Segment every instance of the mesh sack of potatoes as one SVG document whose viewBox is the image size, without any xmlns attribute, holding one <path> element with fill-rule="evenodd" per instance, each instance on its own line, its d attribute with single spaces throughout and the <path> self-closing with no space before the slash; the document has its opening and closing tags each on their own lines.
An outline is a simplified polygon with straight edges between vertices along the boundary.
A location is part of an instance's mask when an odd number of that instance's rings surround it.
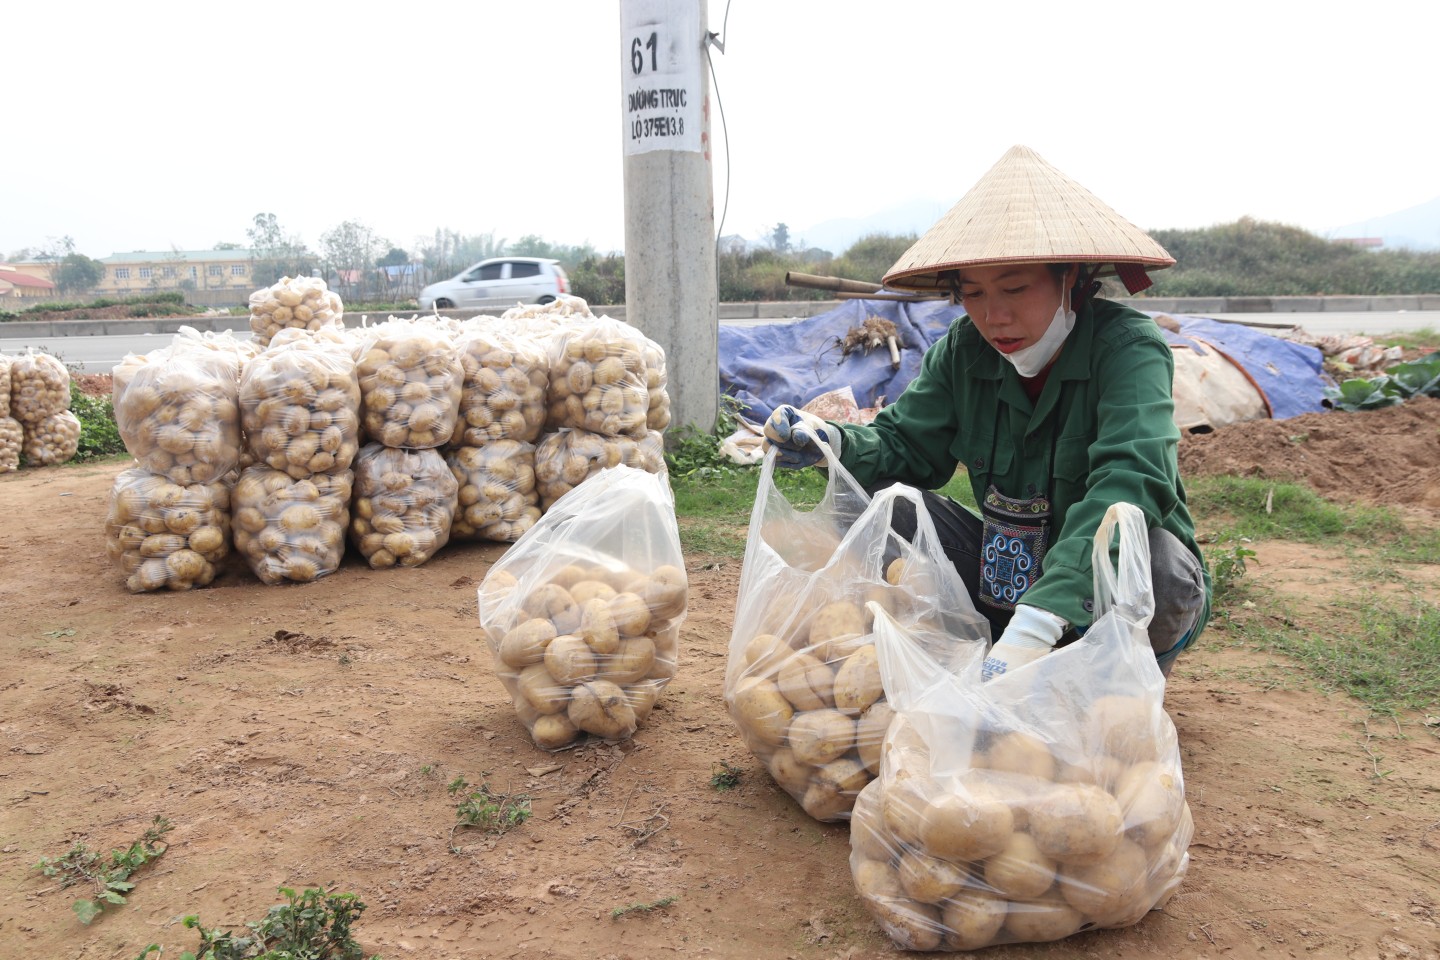
<svg viewBox="0 0 1440 960">
<path fill-rule="evenodd" d="M 538 746 L 557 751 L 591 737 L 615 742 L 632 736 L 645 722 L 677 668 L 680 627 L 687 612 L 688 588 L 670 490 L 664 478 L 620 465 L 602 473 L 560 501 L 491 568 L 479 590 L 479 615 L 499 679 L 513 698 L 516 712 Z"/>
<path fill-rule="evenodd" d="M 26 461 L 33 465 L 51 466 L 65 463 L 74 457 L 78 449 L 82 427 L 77 417 L 68 410 L 33 423 L 22 423 L 24 434 L 22 453 Z"/>
<path fill-rule="evenodd" d="M 235 547 L 256 577 L 266 584 L 313 581 L 337 570 L 343 557 L 354 473 L 346 470 L 296 479 L 284 471 L 258 464 L 242 471 L 231 496 L 234 509 L 233 531 Z"/>
<path fill-rule="evenodd" d="M 563 321 L 592 319 L 594 315 L 584 299 L 573 295 L 561 295 L 549 303 L 543 304 L 518 304 L 505 310 L 499 318 L 503 321 L 517 321 L 548 320 Z"/>
<path fill-rule="evenodd" d="M 448 451 L 446 460 L 458 484 L 457 505 L 451 532 L 452 538 L 483 539 L 504 542 L 515 542 L 541 518 L 534 468 L 534 445 L 515 440 L 498 440 L 481 447 L 462 446 Z"/>
<path fill-rule="evenodd" d="M 184 590 L 209 584 L 215 577 L 218 563 L 230 552 L 230 488 L 221 482 L 181 485 L 138 467 L 120 472 L 111 488 L 105 529 L 107 555 L 125 571 L 127 589 L 135 593 L 163 590 Z"/>
<path fill-rule="evenodd" d="M 389 447 L 414 449 L 438 447 L 450 441 L 455 429 L 462 391 L 463 374 L 450 332 L 436 323 L 392 319 L 369 329 L 357 349 L 357 372 L 362 393 L 362 417 L 366 438 Z"/>
<path fill-rule="evenodd" d="M 877 648 L 895 716 L 883 745 L 880 776 L 860 796 L 851 825 L 851 875 L 869 910 L 898 945 L 915 950 L 970 950 L 1001 943 L 1054 941 L 1085 929 L 1131 926 L 1170 898 L 1185 877 L 1192 831 L 1175 728 L 1163 708 L 1164 682 L 1144 630 L 1151 609 L 1147 551 L 1134 593 L 1108 591 L 1097 583 L 1097 618 L 1081 639 L 1015 671 L 981 684 L 982 651 L 948 664 L 934 657 L 945 636 L 899 625 L 882 611 L 876 613 Z M 1146 547 L 1144 521 L 1137 508 L 1132 530 L 1121 535 L 1121 566 L 1133 565 L 1135 544 Z M 1110 566 L 1108 519 L 1097 536 L 1096 568 Z"/>
<path fill-rule="evenodd" d="M 12 358 L 0 353 L 0 418 L 10 418 L 10 411 L 11 371 Z"/>
<path fill-rule="evenodd" d="M 233 358 L 214 351 L 171 346 L 140 357 L 128 356 L 116 367 L 112 388 L 116 425 L 126 448 L 142 467 L 182 485 L 211 482 L 235 467 L 241 451 L 240 420 Z"/>
<path fill-rule="evenodd" d="M 21 452 L 24 440 L 24 433 L 23 428 L 19 421 L 7 416 L 0 418 L 0 473 L 14 471 L 18 469 Z"/>
<path fill-rule="evenodd" d="M 545 423 L 549 360 L 543 346 L 533 338 L 490 327 L 469 326 L 461 333 L 456 342 L 456 351 L 463 374 L 462 388 L 458 414 L 449 443 L 454 446 L 478 447 L 497 440 L 533 442 L 538 439 Z"/>
<path fill-rule="evenodd" d="M 285 343 L 278 337 L 271 347 L 245 365 L 239 390 L 243 424 L 247 445 L 256 460 L 299 480 L 314 474 L 349 470 L 359 450 L 359 412 L 361 396 L 353 358 L 344 345 L 308 336 Z"/>
<path fill-rule="evenodd" d="M 582 430 L 563 429 L 543 437 L 535 452 L 535 474 L 542 507 L 547 510 L 558 500 L 588 478 L 609 467 L 623 465 L 658 475 L 668 475 L 664 457 L 663 437 L 657 432 L 651 432 L 640 439 L 606 436 Z"/>
<path fill-rule="evenodd" d="M 343 303 L 337 292 L 329 291 L 324 280 L 317 277 L 283 277 L 273 285 L 253 292 L 249 297 L 250 327 L 261 346 L 268 345 L 273 337 L 285 328 L 298 328 L 314 331 L 327 327 L 343 326 Z"/>
<path fill-rule="evenodd" d="M 372 568 L 413 567 L 423 563 L 448 542 L 456 504 L 458 484 L 441 454 L 434 449 L 398 450 L 374 442 L 361 449 L 354 466 L 354 489 L 350 525 L 350 537 Z"/>
<path fill-rule="evenodd" d="M 31 351 L 12 359 L 10 365 L 9 416 L 25 424 L 35 424 L 47 418 L 68 410 L 70 405 L 70 372 L 60 360 L 50 355 Z"/>
<path fill-rule="evenodd" d="M 574 428 L 612 436 L 643 437 L 650 428 L 648 422 L 652 379 L 656 379 L 663 393 L 663 373 L 654 378 L 646 360 L 660 352 L 640 331 L 619 320 L 602 317 L 563 326 L 550 338 L 550 377 L 548 394 L 547 430 Z"/>
<path fill-rule="evenodd" d="M 264 349 L 254 338 L 238 339 L 228 330 L 223 332 L 200 331 L 188 326 L 181 326 L 172 340 L 171 346 L 176 353 L 194 351 L 200 356 L 216 359 L 225 364 L 234 379 L 238 382 L 245 363 Z"/>
<path fill-rule="evenodd" d="M 881 739 L 893 715 L 882 684 L 870 601 L 910 626 L 942 630 L 954 652 L 984 648 L 990 634 L 984 617 L 975 611 L 962 579 L 947 558 L 919 492 L 899 484 L 880 492 L 852 521 L 845 500 L 858 504 L 864 496 L 836 461 L 831 464 L 830 491 L 815 512 L 795 512 L 773 486 L 773 455 L 763 471 L 740 583 L 725 684 L 726 705 L 750 750 L 809 815 L 824 822 L 847 819 L 858 792 L 879 773 Z M 917 533 L 908 541 L 892 530 L 897 508 L 917 515 Z M 769 545 L 777 539 L 788 543 L 785 555 Z"/>
</svg>

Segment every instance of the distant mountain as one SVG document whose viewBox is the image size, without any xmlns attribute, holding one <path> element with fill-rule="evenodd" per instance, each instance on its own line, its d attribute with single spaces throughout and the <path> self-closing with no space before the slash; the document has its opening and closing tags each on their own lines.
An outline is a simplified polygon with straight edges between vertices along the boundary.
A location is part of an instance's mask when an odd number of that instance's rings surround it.
<svg viewBox="0 0 1440 960">
<path fill-rule="evenodd" d="M 1395 213 L 1335 228 L 1327 233 L 1332 238 L 1382 238 L 1385 248 L 1407 248 L 1417 250 L 1429 250 L 1440 249 L 1440 196 L 1429 201 Z"/>
<path fill-rule="evenodd" d="M 864 236 L 877 233 L 891 235 L 922 234 L 946 213 L 954 203 L 925 199 L 914 199 L 900 205 L 859 218 L 841 218 L 829 220 L 802 229 L 791 227 L 790 234 L 792 245 L 798 248 L 822 248 L 838 256 Z"/>
</svg>

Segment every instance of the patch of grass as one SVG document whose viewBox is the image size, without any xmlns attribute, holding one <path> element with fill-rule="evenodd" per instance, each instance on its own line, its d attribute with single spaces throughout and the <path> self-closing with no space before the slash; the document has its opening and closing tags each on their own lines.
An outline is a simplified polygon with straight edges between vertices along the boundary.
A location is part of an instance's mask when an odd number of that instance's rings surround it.
<svg viewBox="0 0 1440 960">
<path fill-rule="evenodd" d="M 1380 335 L 1373 338 L 1376 342 L 1388 345 L 1397 345 L 1407 349 L 1434 351 L 1440 348 L 1440 332 L 1428 327 L 1413 331 L 1396 332 Z"/>
<path fill-rule="evenodd" d="M 314 887 L 300 893 L 282 886 L 278 891 L 288 902 L 272 906 L 262 920 L 246 923 L 247 934 L 235 934 L 218 927 L 207 931 L 201 924 L 198 915 L 185 916 L 181 922 L 186 929 L 199 929 L 201 941 L 198 950 L 182 952 L 179 960 L 365 960 L 365 952 L 352 938 L 351 929 L 367 907 L 355 894 L 330 892 Z M 151 943 L 135 960 L 144 960 L 152 954 L 163 954 L 163 947 Z M 369 960 L 380 960 L 378 953 Z"/>
<path fill-rule="evenodd" d="M 126 904 L 126 894 L 137 885 L 129 879 L 139 869 L 163 855 L 169 847 L 163 838 L 173 827 L 163 816 L 156 816 L 152 824 L 139 839 L 126 848 L 112 850 L 107 860 L 78 841 L 64 856 L 57 858 L 43 858 L 33 867 L 48 877 L 58 877 L 61 889 L 86 883 L 95 890 L 95 899 L 83 898 L 73 903 L 72 908 L 82 923 L 88 925 L 109 906 Z"/>
<path fill-rule="evenodd" d="M 71 387 L 71 410 L 80 422 L 81 430 L 77 451 L 73 460 L 83 462 L 109 457 L 125 453 L 125 447 L 118 431 L 111 398 L 104 396 L 86 396 L 72 380 Z"/>
<path fill-rule="evenodd" d="M 614 908 L 611 912 L 611 919 L 618 919 L 636 913 L 647 913 L 670 906 L 679 900 L 677 896 L 668 896 L 651 902 L 644 902 L 632 904 L 628 906 Z"/>
</svg>

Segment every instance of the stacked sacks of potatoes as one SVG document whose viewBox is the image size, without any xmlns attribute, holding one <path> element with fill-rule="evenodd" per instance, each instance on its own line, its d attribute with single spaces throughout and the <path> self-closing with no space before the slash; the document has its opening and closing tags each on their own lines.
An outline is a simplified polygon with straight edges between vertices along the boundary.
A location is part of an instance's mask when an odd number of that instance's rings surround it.
<svg viewBox="0 0 1440 960">
<path fill-rule="evenodd" d="M 571 428 L 611 436 L 626 436 L 641 440 L 650 429 L 662 430 L 670 424 L 663 351 L 634 327 L 607 317 L 565 325 L 551 339 L 547 429 Z"/>
<path fill-rule="evenodd" d="M 458 336 L 455 348 L 463 374 L 458 416 L 449 442 L 452 447 L 479 447 L 496 440 L 513 440 L 532 443 L 538 439 L 545 423 L 549 362 L 543 346 L 539 342 L 515 329 L 492 323 L 485 325 L 466 325 Z"/>
<path fill-rule="evenodd" d="M 118 475 L 111 491 L 105 530 L 107 555 L 125 571 L 127 589 L 136 593 L 165 589 L 178 591 L 209 584 L 215 577 L 217 565 L 229 551 L 230 489 L 224 482 L 179 484 L 137 466 Z"/>
<path fill-rule="evenodd" d="M 532 444 L 510 439 L 489 441 L 482 446 L 463 446 L 451 449 L 445 458 L 458 484 L 456 511 L 450 534 L 453 538 L 482 539 L 504 542 L 515 542 L 541 518 L 534 465 L 535 449 Z"/>
<path fill-rule="evenodd" d="M 459 412 L 464 377 L 449 330 L 434 322 L 391 320 L 366 330 L 359 342 L 356 367 L 362 394 L 362 420 L 367 438 L 392 448 L 425 449 L 437 448 L 451 440 Z"/>
<path fill-rule="evenodd" d="M 333 333 L 283 330 L 262 353 L 246 365 L 239 390 L 249 450 L 256 462 L 244 470 L 234 491 L 236 548 L 262 583 L 309 582 L 336 571 L 343 557 L 354 473 L 350 469 L 358 453 L 360 391 L 349 346 Z"/>
<path fill-rule="evenodd" d="M 657 475 L 668 475 L 664 457 L 664 439 L 659 432 L 651 431 L 638 440 L 625 436 L 606 436 L 583 430 L 563 429 L 545 436 L 534 452 L 534 470 L 541 506 L 547 510 L 565 494 L 603 469 L 621 464 Z"/>
<path fill-rule="evenodd" d="M 114 370 L 112 392 L 117 428 L 128 451 L 143 468 L 183 486 L 216 481 L 238 465 L 241 445 L 236 356 L 194 347 L 179 339 L 170 346 L 143 356 L 128 355 Z"/>
<path fill-rule="evenodd" d="M 21 425 L 23 436 L 21 450 L 27 461 L 42 465 L 54 465 L 67 462 L 74 456 L 78 447 L 80 428 L 79 420 L 70 411 L 70 373 L 61 361 L 52 356 L 32 351 L 11 360 L 10 365 L 9 415 Z"/>
<path fill-rule="evenodd" d="M 354 466 L 354 493 L 350 524 L 351 539 L 372 568 L 413 567 L 424 563 L 449 541 L 459 484 L 441 455 L 433 449 L 405 450 L 372 443 L 361 449 Z"/>
<path fill-rule="evenodd" d="M 296 328 L 315 332 L 326 328 L 343 326 L 343 303 L 338 294 L 329 290 L 324 280 L 316 277 L 283 277 L 272 286 L 257 290 L 249 296 L 250 326 L 260 346 L 267 346 L 282 329 Z"/>
<path fill-rule="evenodd" d="M 10 376 L 11 358 L 0 353 L 0 473 L 18 470 L 20 451 L 23 441 L 23 429 L 18 421 L 10 417 Z"/>
<path fill-rule="evenodd" d="M 679 631 L 688 605 L 688 588 L 668 484 L 650 474 L 618 466 L 558 504 L 491 569 L 479 591 L 479 612 L 498 676 L 513 699 L 517 713 L 538 746 L 554 751 L 574 744 L 586 734 L 611 741 L 629 738 L 647 719 L 665 685 L 677 672 Z"/>
<path fill-rule="evenodd" d="M 1193 831 L 1173 728 L 1160 707 L 1139 697 L 1112 694 L 1095 699 L 1083 722 L 1084 756 L 1004 723 L 977 724 L 968 763 L 953 771 L 933 771 L 932 753 L 918 726 L 902 715 L 892 723 L 884 744 L 880 777 L 861 792 L 851 819 L 851 868 L 856 887 L 871 913 L 899 947 L 915 950 L 972 950 L 995 944 L 1057 940 L 1082 930 L 1131 925 L 1168 900 L 1184 878 Z"/>
</svg>

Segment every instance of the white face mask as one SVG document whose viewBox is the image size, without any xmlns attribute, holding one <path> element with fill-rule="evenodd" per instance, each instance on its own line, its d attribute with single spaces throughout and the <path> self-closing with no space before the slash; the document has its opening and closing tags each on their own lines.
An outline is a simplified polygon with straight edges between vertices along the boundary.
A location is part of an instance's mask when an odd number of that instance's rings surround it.
<svg viewBox="0 0 1440 960">
<path fill-rule="evenodd" d="M 1076 312 L 1065 308 L 1069 290 L 1062 292 L 1062 300 L 1044 334 L 1036 343 L 1011 353 L 1000 354 L 1013 365 L 1022 377 L 1032 378 L 1039 374 L 1056 356 L 1076 321 Z"/>
</svg>

